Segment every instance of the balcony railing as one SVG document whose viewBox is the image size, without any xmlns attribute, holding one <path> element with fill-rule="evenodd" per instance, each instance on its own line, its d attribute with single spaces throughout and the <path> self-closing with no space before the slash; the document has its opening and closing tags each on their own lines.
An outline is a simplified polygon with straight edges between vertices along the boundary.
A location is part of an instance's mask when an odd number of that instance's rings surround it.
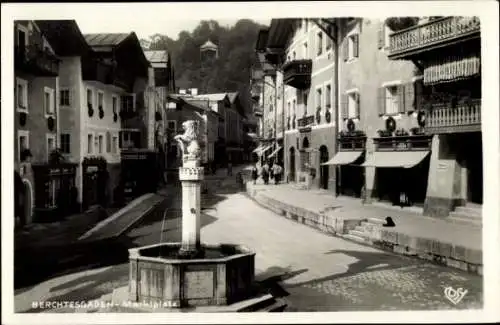
<svg viewBox="0 0 500 325">
<path fill-rule="evenodd" d="M 457 43 L 469 39 L 480 37 L 480 22 L 478 17 L 445 17 L 399 31 L 395 32 L 390 35 L 390 43 L 389 58 L 394 59 L 400 59 L 414 55 L 427 50 L 445 45 Z"/>
<path fill-rule="evenodd" d="M 302 128 L 310 126 L 314 124 L 314 115 L 309 115 L 311 116 L 308 116 L 298 119 L 297 124 L 299 129 Z"/>
<path fill-rule="evenodd" d="M 376 138 L 372 139 L 374 140 L 375 151 L 413 151 L 430 150 L 432 142 L 432 137 L 428 135 L 409 135 L 407 136 L 396 136 Z"/>
<path fill-rule="evenodd" d="M 298 89 L 306 89 L 310 87 L 311 81 L 312 64 L 312 60 L 308 59 L 304 60 L 294 60 L 287 63 L 283 65 L 284 77 L 284 83 Z"/>
<path fill-rule="evenodd" d="M 41 76 L 57 76 L 59 73 L 59 64 L 60 60 L 54 55 L 47 50 L 35 45 L 31 45 L 26 47 L 18 46 L 15 47 L 15 65 L 16 69 L 20 69 L 33 74 Z"/>
<path fill-rule="evenodd" d="M 433 133 L 471 132 L 477 131 L 481 130 L 481 99 L 475 99 L 466 104 L 459 104 L 454 108 L 447 106 L 435 106 L 427 112 L 426 125 L 426 132 Z"/>
</svg>

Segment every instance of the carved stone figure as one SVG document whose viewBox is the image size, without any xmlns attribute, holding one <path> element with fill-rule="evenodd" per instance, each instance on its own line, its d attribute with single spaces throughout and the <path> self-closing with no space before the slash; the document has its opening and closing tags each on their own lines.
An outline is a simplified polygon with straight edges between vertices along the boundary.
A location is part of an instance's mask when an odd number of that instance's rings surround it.
<svg viewBox="0 0 500 325">
<path fill-rule="evenodd" d="M 177 135 L 173 138 L 178 141 L 181 151 L 183 159 L 183 163 L 192 162 L 199 162 L 201 154 L 200 146 L 198 140 L 199 133 L 198 126 L 198 122 L 193 120 L 189 120 L 182 123 L 184 134 Z"/>
</svg>

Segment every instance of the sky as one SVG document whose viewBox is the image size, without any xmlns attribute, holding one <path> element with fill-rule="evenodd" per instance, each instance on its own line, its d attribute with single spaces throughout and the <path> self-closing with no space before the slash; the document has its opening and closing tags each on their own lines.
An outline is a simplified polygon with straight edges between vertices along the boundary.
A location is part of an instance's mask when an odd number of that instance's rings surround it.
<svg viewBox="0 0 500 325">
<path fill-rule="evenodd" d="M 142 38 L 147 39 L 152 35 L 158 33 L 166 35 L 175 40 L 181 31 L 186 30 L 190 32 L 194 30 L 198 24 L 203 19 L 191 19 L 165 20 L 167 19 L 147 20 L 142 17 L 135 20 L 121 20 L 117 19 L 111 20 L 101 20 L 97 25 L 95 17 L 87 16 L 83 16 L 76 18 L 76 20 L 78 25 L 83 34 L 90 33 L 126 33 L 134 31 L 140 39 Z M 233 26 L 239 19 L 213 19 L 218 21 L 221 26 Z M 251 19 L 256 22 L 265 25 L 269 25 L 271 19 Z"/>
</svg>

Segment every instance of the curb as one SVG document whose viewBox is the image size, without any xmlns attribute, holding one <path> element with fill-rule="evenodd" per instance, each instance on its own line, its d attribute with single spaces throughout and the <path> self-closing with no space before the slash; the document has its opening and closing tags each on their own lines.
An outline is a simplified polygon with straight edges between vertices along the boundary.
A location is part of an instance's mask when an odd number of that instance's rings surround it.
<svg viewBox="0 0 500 325">
<path fill-rule="evenodd" d="M 354 220 L 346 220 L 352 224 L 339 225 L 334 222 L 335 218 L 327 222 L 328 216 L 320 212 L 316 212 L 281 202 L 264 194 L 266 190 L 260 191 L 252 188 L 247 185 L 246 192 L 247 196 L 255 202 L 265 208 L 298 223 L 305 225 L 329 235 L 335 236 L 351 242 L 366 246 L 374 247 L 399 256 L 404 256 L 416 258 L 437 264 L 438 265 L 457 269 L 482 276 L 483 275 L 482 254 L 482 250 L 468 248 L 461 246 L 439 241 L 435 239 L 423 238 L 381 228 L 379 238 L 365 238 L 354 236 L 348 232 L 348 229 L 356 227 L 353 225 Z M 369 220 L 366 219 L 359 219 L 358 225 Z M 321 221 L 321 223 L 315 221 L 308 218 L 309 215 L 315 219 Z M 337 227 L 329 227 L 334 224 Z"/>
</svg>

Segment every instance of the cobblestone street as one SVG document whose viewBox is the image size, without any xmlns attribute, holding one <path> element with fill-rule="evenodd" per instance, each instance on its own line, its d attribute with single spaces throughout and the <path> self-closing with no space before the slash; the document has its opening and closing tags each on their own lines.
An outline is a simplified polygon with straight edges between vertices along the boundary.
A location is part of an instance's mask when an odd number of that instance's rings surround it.
<svg viewBox="0 0 500 325">
<path fill-rule="evenodd" d="M 224 184 L 215 194 L 212 187 L 204 201 L 208 208 L 202 216 L 202 241 L 206 243 L 236 243 L 245 245 L 256 251 L 256 278 L 274 294 L 285 298 L 288 303 L 287 311 L 427 310 L 482 308 L 482 278 L 458 270 L 442 267 L 428 262 L 395 255 L 324 234 L 313 229 L 284 218 L 258 205 L 230 184 Z M 115 266 L 87 271 L 49 280 L 27 290 L 19 291 L 15 298 L 17 311 L 31 311 L 31 301 L 96 299 L 118 287 L 126 285 L 128 280 L 128 265 L 121 264 Z M 160 240 L 162 220 L 144 220 L 126 236 L 133 246 L 155 244 Z M 179 207 L 175 203 L 164 225 L 163 241 L 180 241 L 181 224 Z M 460 288 L 468 290 L 463 299 L 455 305 L 444 296 L 445 287 Z M 229 194 L 220 194 L 224 190 Z M 59 312 L 71 311 L 66 309 Z"/>
</svg>

